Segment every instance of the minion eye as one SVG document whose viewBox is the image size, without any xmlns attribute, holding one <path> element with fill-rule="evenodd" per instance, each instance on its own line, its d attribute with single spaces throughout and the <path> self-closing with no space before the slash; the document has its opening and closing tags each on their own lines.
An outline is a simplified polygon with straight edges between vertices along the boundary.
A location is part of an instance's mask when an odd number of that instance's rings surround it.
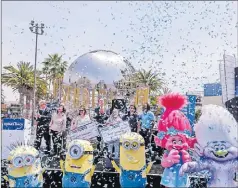
<svg viewBox="0 0 238 188">
<path fill-rule="evenodd" d="M 133 142 L 132 144 L 132 148 L 133 150 L 137 150 L 139 148 L 139 144 L 137 142 Z"/>
<path fill-rule="evenodd" d="M 75 159 L 79 159 L 82 155 L 83 154 L 83 150 L 82 147 L 81 147 L 77 145 L 75 145 L 71 146 L 71 148 L 69 150 L 69 154 L 71 157 L 71 158 Z"/>
<path fill-rule="evenodd" d="M 125 149 L 130 149 L 130 142 L 126 141 L 126 143 L 125 141 L 123 145 Z"/>
<path fill-rule="evenodd" d="M 23 166 L 23 158 L 21 157 L 16 157 L 15 159 L 14 157 L 13 164 L 15 167 L 19 168 Z"/>
<path fill-rule="evenodd" d="M 28 166 L 33 164 L 34 160 L 34 157 L 31 155 L 30 155 L 26 156 L 26 158 L 24 160 L 24 164 Z"/>
<path fill-rule="evenodd" d="M 171 142 L 174 144 L 178 143 L 174 140 Z"/>
</svg>

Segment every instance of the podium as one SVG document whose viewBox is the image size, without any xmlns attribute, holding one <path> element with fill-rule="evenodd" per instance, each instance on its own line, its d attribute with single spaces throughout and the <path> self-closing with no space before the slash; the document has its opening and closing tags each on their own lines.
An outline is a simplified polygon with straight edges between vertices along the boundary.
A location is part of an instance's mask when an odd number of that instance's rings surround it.
<svg viewBox="0 0 238 188">
<path fill-rule="evenodd" d="M 30 141 L 31 137 L 31 121 L 27 119 L 18 119 L 6 118 L 2 120 L 2 160 L 7 159 L 8 156 L 10 152 L 9 147 L 13 144 L 18 142 L 25 143 L 25 144 Z"/>
</svg>

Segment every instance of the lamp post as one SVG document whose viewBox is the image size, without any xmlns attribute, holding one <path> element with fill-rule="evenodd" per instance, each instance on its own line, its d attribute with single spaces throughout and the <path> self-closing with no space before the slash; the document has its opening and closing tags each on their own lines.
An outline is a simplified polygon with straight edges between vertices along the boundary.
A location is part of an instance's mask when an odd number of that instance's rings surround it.
<svg viewBox="0 0 238 188">
<path fill-rule="evenodd" d="M 29 26 L 30 31 L 36 35 L 35 48 L 35 56 L 34 73 L 34 81 L 33 94 L 32 111 L 32 127 L 34 123 L 34 115 L 35 105 L 35 101 L 36 85 L 36 72 L 37 56 L 37 51 L 38 39 L 38 35 L 43 35 L 44 31 L 44 25 L 42 22 L 40 25 L 37 23 L 36 23 L 32 20 L 30 24 L 30 28 Z"/>
</svg>

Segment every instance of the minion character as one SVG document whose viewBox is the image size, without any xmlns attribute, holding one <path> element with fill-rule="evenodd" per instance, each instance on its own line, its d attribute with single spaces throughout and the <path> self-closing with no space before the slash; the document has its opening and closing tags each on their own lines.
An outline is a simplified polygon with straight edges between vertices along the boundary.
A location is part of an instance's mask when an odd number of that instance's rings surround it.
<svg viewBox="0 0 238 188">
<path fill-rule="evenodd" d="M 8 181 L 10 187 L 22 187 L 20 188 L 27 187 L 39 187 L 39 188 L 43 186 L 43 174 L 44 170 L 41 165 L 41 162 L 39 156 L 39 152 L 33 147 L 28 145 L 18 144 L 16 145 L 12 145 L 10 149 L 11 149 L 9 156 L 7 160 L 8 165 L 7 167 L 8 171 L 8 175 L 3 178 Z"/>
<path fill-rule="evenodd" d="M 137 133 L 131 132 L 132 133 L 127 133 L 121 136 L 120 141 L 120 167 L 118 167 L 114 160 L 111 159 L 112 164 L 118 173 L 120 173 L 120 183 L 122 188 L 130 187 L 131 188 L 135 187 L 138 188 L 143 188 L 146 186 L 147 180 L 146 176 L 149 172 L 153 164 L 153 162 L 149 163 L 147 167 L 146 163 L 145 150 L 145 145 L 143 137 Z"/>
<path fill-rule="evenodd" d="M 78 139 L 70 142 L 67 148 L 66 157 L 65 155 L 65 160 L 64 162 L 61 158 L 60 165 L 63 172 L 63 176 L 62 183 L 63 187 L 72 187 L 89 188 L 91 184 L 91 178 L 93 175 L 95 168 L 95 166 L 96 160 L 93 160 L 93 148 L 90 142 L 85 140 L 78 140 Z"/>
</svg>

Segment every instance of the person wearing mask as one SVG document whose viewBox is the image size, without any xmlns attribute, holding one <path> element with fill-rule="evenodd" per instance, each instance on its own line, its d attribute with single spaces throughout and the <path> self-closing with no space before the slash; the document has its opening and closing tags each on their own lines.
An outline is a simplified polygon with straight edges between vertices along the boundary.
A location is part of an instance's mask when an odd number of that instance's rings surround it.
<svg viewBox="0 0 238 188">
<path fill-rule="evenodd" d="M 45 154 L 49 154 L 50 153 L 51 145 L 51 140 L 49 130 L 49 124 L 51 120 L 51 113 L 49 109 L 48 109 L 46 105 L 46 101 L 45 100 L 41 100 L 39 103 L 39 109 L 38 114 L 35 118 L 37 122 L 36 135 L 36 139 L 34 145 L 35 148 L 39 151 L 41 144 L 42 137 L 44 137 L 46 144 L 46 149 L 44 152 Z"/>
<path fill-rule="evenodd" d="M 87 116 L 86 109 L 83 107 L 82 106 L 79 110 L 79 114 L 72 120 L 71 125 L 71 130 L 73 130 L 77 128 L 78 126 L 79 125 L 84 122 L 90 121 L 90 118 L 88 114 Z"/>
<path fill-rule="evenodd" d="M 138 122 L 138 118 L 139 118 L 137 114 L 137 110 L 135 105 L 131 104 L 129 108 L 129 112 L 125 115 L 122 118 L 123 121 L 128 121 L 129 124 L 132 132 L 137 132 Z"/>
<path fill-rule="evenodd" d="M 150 111 L 150 106 L 147 102 L 147 104 L 143 105 L 142 109 L 143 111 L 142 115 L 139 117 L 138 128 L 137 132 L 143 137 L 145 141 L 145 146 L 147 150 L 148 148 L 149 143 L 150 145 L 151 131 L 154 125 L 155 118 L 154 114 Z"/>
<path fill-rule="evenodd" d="M 62 145 L 63 133 L 65 132 L 66 128 L 66 115 L 65 113 L 66 111 L 63 104 L 61 104 L 57 110 L 57 112 L 53 114 L 51 119 L 50 126 L 50 131 L 52 136 L 53 144 L 53 154 L 59 155 L 61 150 L 62 150 Z"/>
</svg>

